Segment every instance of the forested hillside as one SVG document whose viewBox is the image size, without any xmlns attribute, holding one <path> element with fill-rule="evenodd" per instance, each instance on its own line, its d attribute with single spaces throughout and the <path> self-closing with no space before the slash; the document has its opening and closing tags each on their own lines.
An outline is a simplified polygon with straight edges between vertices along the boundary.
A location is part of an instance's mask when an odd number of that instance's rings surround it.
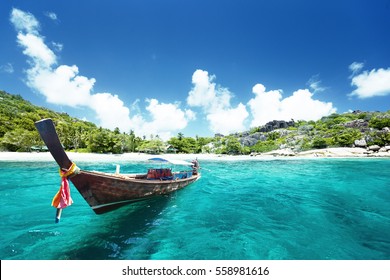
<svg viewBox="0 0 390 280">
<path fill-rule="evenodd" d="M 61 141 L 65 149 L 83 151 L 103 153 L 119 153 L 135 151 L 136 144 L 142 140 L 135 137 L 134 132 L 124 133 L 120 133 L 119 130 L 111 131 L 107 129 L 99 128 L 93 123 L 80 120 L 72 117 L 64 113 L 58 113 L 48 109 L 36 106 L 25 100 L 20 95 L 13 95 L 0 90 L 0 150 L 15 151 L 30 151 L 33 149 L 38 149 L 44 145 L 34 125 L 34 122 L 46 118 L 51 118 L 54 122 Z"/>
<path fill-rule="evenodd" d="M 390 145 L 390 111 L 384 112 L 364 112 L 358 111 L 342 114 L 333 114 L 316 121 L 271 121 L 263 126 L 255 127 L 248 131 L 227 135 L 216 135 L 212 137 L 186 137 L 181 133 L 164 143 L 152 130 L 147 140 L 145 136 L 136 136 L 133 131 L 122 132 L 117 129 L 113 131 L 99 127 L 92 123 L 80 120 L 63 113 L 58 113 L 32 104 L 19 96 L 0 91 L 0 150 L 7 151 L 31 151 L 44 146 L 34 126 L 35 121 L 45 118 L 52 118 L 55 123 L 57 131 L 65 149 L 83 152 L 108 153 L 141 152 L 159 153 L 168 151 L 180 153 L 201 153 L 238 154 L 261 153 L 283 148 L 288 148 L 295 152 L 328 147 L 367 147 L 371 145 L 382 147 Z"/>
</svg>

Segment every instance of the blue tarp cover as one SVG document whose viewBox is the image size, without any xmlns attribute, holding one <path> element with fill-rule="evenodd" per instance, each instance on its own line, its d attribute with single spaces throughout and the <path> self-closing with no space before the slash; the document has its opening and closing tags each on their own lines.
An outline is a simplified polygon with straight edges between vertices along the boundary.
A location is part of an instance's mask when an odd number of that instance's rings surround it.
<svg viewBox="0 0 390 280">
<path fill-rule="evenodd" d="M 149 158 L 150 161 L 162 162 L 169 163 L 177 165 L 184 165 L 191 166 L 192 164 L 193 163 L 181 160 L 171 159 L 159 157 Z"/>
</svg>

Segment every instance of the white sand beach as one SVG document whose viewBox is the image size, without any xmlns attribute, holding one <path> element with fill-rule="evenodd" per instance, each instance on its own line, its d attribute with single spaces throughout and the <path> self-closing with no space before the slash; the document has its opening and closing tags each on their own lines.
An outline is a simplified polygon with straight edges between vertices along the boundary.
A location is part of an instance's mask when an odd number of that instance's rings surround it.
<svg viewBox="0 0 390 280">
<path fill-rule="evenodd" d="M 251 159 L 255 158 L 248 155 L 230 156 L 226 155 L 208 154 L 166 154 L 154 155 L 142 153 L 107 154 L 85 153 L 66 152 L 68 156 L 72 161 L 78 162 L 79 161 L 97 161 L 101 162 L 107 161 L 111 162 L 136 161 L 146 161 L 151 158 L 156 157 L 163 157 L 172 159 L 189 160 L 197 159 L 200 160 L 238 160 Z M 0 152 L 0 161 L 53 161 L 52 155 L 48 152 Z"/>
<path fill-rule="evenodd" d="M 104 161 L 114 162 L 135 161 L 145 161 L 152 157 L 159 156 L 173 159 L 188 160 L 198 159 L 199 160 L 227 160 L 231 161 L 242 160 L 256 160 L 279 159 L 310 158 L 356 158 L 383 157 L 390 158 L 390 150 L 384 152 L 368 153 L 366 149 L 360 148 L 328 148 L 324 149 L 321 149 L 305 151 L 306 152 L 295 153 L 290 150 L 277 150 L 262 154 L 244 155 L 230 155 L 208 154 L 176 154 L 154 155 L 139 153 L 111 154 L 80 153 L 70 152 L 67 153 L 70 159 L 75 162 L 86 161 L 88 162 L 93 161 L 105 162 Z M 49 152 L 0 152 L 0 161 L 52 161 L 53 159 Z"/>
</svg>

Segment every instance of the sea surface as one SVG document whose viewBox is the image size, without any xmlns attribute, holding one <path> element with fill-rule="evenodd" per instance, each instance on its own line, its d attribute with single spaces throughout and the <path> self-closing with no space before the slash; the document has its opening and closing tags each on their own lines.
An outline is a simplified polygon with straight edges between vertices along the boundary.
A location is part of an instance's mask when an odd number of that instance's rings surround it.
<svg viewBox="0 0 390 280">
<path fill-rule="evenodd" d="M 103 215 L 95 215 L 72 184 L 71 189 L 74 204 L 63 211 L 60 223 L 54 223 L 55 210 L 51 205 L 52 198 L 59 188 L 60 180 L 55 162 L 20 162 L 0 161 L 0 227 L 1 231 L 0 258 L 4 260 L 137 260 L 151 259 L 158 260 L 322 260 L 390 260 L 390 159 L 307 159 L 236 161 L 202 161 L 202 178 L 190 186 L 171 195 L 133 204 Z M 82 169 L 115 172 L 115 162 L 77 162 Z M 126 173 L 143 171 L 151 165 L 139 162 L 121 162 L 121 172 Z"/>
</svg>

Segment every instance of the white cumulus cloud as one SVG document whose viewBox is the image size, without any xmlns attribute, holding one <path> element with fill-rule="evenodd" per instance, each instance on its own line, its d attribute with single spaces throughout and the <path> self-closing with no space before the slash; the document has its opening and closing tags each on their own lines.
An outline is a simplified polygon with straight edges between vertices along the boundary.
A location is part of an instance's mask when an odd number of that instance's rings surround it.
<svg viewBox="0 0 390 280">
<path fill-rule="evenodd" d="M 43 42 L 43 38 L 37 35 L 30 33 L 25 34 L 20 32 L 17 36 L 18 42 L 20 46 L 24 47 L 23 53 L 32 59 L 31 63 L 37 67 L 43 68 L 47 68 L 51 66 L 56 63 L 56 57 L 53 51 Z"/>
<path fill-rule="evenodd" d="M 324 116 L 334 113 L 336 110 L 330 102 L 324 102 L 313 99 L 313 94 L 307 89 L 302 89 L 295 91 L 290 97 L 283 98 L 282 94 L 283 94 L 282 90 L 272 90 L 267 92 L 263 84 L 256 84 L 252 90 L 255 95 L 248 103 L 252 116 L 251 127 L 261 126 L 270 121 L 275 120 L 288 120 L 292 119 L 299 120 L 317 120 Z"/>
<path fill-rule="evenodd" d="M 148 104 L 146 110 L 150 115 L 151 120 L 147 121 L 141 114 L 141 111 L 137 111 L 133 116 L 130 116 L 130 110 L 118 96 L 107 92 L 103 93 L 93 93 L 93 88 L 96 81 L 94 78 L 89 78 L 79 74 L 79 70 L 77 66 L 61 65 L 57 66 L 57 58 L 55 54 L 44 41 L 44 37 L 39 34 L 39 23 L 32 14 L 14 8 L 11 13 L 10 20 L 13 24 L 18 32 L 17 39 L 18 44 L 23 48 L 23 53 L 28 57 L 30 68 L 26 71 L 27 75 L 26 81 L 28 86 L 42 94 L 46 97 L 47 102 L 74 107 L 83 106 L 93 110 L 102 127 L 113 129 L 117 127 L 122 131 L 134 130 L 136 134 L 158 134 L 161 136 L 170 136 L 172 132 L 186 127 L 189 121 L 195 119 L 195 113 L 190 110 L 183 110 L 179 108 L 179 104 L 161 103 L 155 99 L 147 100 Z M 59 43 L 51 43 L 57 51 L 61 51 L 63 46 Z M 57 19 L 56 14 L 50 13 L 46 15 L 54 20 Z M 133 108 L 138 102 L 137 100 L 132 106 Z"/>
<path fill-rule="evenodd" d="M 208 72 L 203 70 L 198 69 L 193 74 L 192 79 L 193 87 L 189 93 L 187 99 L 187 104 L 194 107 L 201 107 L 206 115 L 206 118 L 209 122 L 209 129 L 215 133 L 229 134 L 233 132 L 242 131 L 245 129 L 244 122 L 249 115 L 244 104 L 240 103 L 234 108 L 230 103 L 230 101 L 233 96 L 231 92 L 226 88 L 220 87 L 213 82 L 215 78 L 213 75 L 209 76 Z"/>
<path fill-rule="evenodd" d="M 90 96 L 89 106 L 96 112 L 97 117 L 100 121 L 100 126 L 112 129 L 116 127 L 120 128 L 122 132 L 123 131 L 128 132 L 131 125 L 130 115 L 130 111 L 124 104 L 122 100 L 120 100 L 118 96 L 110 93 L 97 93 Z"/>
<path fill-rule="evenodd" d="M 351 96 L 355 96 L 361 99 L 364 99 L 379 96 L 383 96 L 390 95 L 390 68 L 384 69 L 380 68 L 378 69 L 374 69 L 370 71 L 364 71 L 356 76 L 354 71 L 353 73 L 351 83 L 352 87 L 353 86 L 357 88 L 349 95 Z"/>
<path fill-rule="evenodd" d="M 40 25 L 39 23 L 34 16 L 30 13 L 17 9 L 14 8 L 11 12 L 10 20 L 11 22 L 14 26 L 17 32 L 24 32 L 32 34 L 37 34 L 39 31 Z"/>
<path fill-rule="evenodd" d="M 245 106 L 241 102 L 237 107 L 233 108 L 227 108 L 222 110 L 214 111 L 216 112 L 211 112 L 207 115 L 207 119 L 210 123 L 210 129 L 215 132 L 225 135 L 233 132 L 237 132 L 245 130 L 243 122 L 249 115 Z"/>
<path fill-rule="evenodd" d="M 139 133 L 148 137 L 151 134 L 156 134 L 152 132 L 157 131 L 160 138 L 164 140 L 167 140 L 173 136 L 171 132 L 183 130 L 188 124 L 188 122 L 195 119 L 195 113 L 190 110 L 183 110 L 179 108 L 180 103 L 161 103 L 156 99 L 147 99 L 146 101 L 148 105 L 146 109 L 149 113 L 151 120 L 146 120 L 140 115 L 135 116 L 132 121 L 136 127 L 136 129 Z"/>
<path fill-rule="evenodd" d="M 78 75 L 78 67 L 74 65 L 73 66 L 61 65 L 59 67 L 46 69 L 47 68 L 36 67 L 32 68 L 27 71 L 27 84 L 44 95 L 50 103 L 65 105 L 73 107 L 82 106 L 89 106 L 90 104 L 91 93 L 96 79 L 89 79 L 86 77 Z"/>
</svg>

